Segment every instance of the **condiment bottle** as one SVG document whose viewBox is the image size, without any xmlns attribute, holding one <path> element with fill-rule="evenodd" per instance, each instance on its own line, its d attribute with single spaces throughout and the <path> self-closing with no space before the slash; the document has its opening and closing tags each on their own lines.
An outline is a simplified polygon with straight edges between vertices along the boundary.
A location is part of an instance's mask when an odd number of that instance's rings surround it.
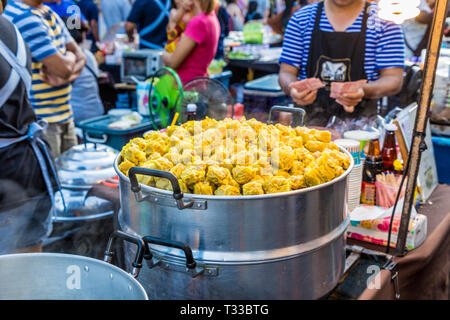
<svg viewBox="0 0 450 320">
<path fill-rule="evenodd" d="M 190 103 L 192 104 L 187 104 L 186 109 L 187 107 L 187 121 L 192 121 L 196 119 L 196 114 L 197 108 L 196 104 L 194 104 Z"/>
<path fill-rule="evenodd" d="M 383 160 L 380 151 L 379 141 L 378 137 L 369 141 L 369 145 L 367 151 L 366 159 L 364 164 L 363 173 L 362 187 L 361 194 L 361 203 L 365 204 L 374 205 L 376 204 L 376 188 L 375 184 L 376 180 L 376 175 L 381 173 L 384 171 Z"/>
<path fill-rule="evenodd" d="M 385 128 L 386 129 L 384 142 L 382 152 L 382 156 L 384 168 L 385 171 L 389 171 L 394 172 L 394 167 L 393 163 L 397 158 L 397 152 L 395 136 L 395 132 L 398 128 L 393 124 L 387 124 Z"/>
</svg>

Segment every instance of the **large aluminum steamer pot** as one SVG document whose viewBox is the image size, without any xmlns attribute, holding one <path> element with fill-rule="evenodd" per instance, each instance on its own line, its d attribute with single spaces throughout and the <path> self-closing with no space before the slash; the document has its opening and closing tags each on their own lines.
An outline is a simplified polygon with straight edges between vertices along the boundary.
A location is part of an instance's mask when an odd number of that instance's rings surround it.
<svg viewBox="0 0 450 320">
<path fill-rule="evenodd" d="M 22 254 L 10 254 L 0 256 L 0 300 L 147 300 L 148 297 L 142 285 L 129 274 L 114 265 L 98 260 L 81 256 L 65 254 L 47 253 L 26 253 Z"/>
<path fill-rule="evenodd" d="M 353 158 L 344 148 L 340 149 L 352 160 L 349 168 L 339 177 L 322 185 L 289 192 L 252 196 L 211 196 L 188 194 L 182 195 L 176 177 L 167 172 L 134 167 L 130 169 L 128 178 L 117 168 L 121 160 L 120 154 L 115 160 L 114 167 L 119 177 L 121 209 L 119 220 L 123 232 L 141 237 L 146 245 L 145 262 L 138 278 L 151 299 L 316 299 L 327 295 L 337 284 L 343 273 L 345 262 L 345 231 L 349 222 L 347 214 L 347 177 L 353 167 Z M 136 179 L 136 174 L 147 174 L 170 179 L 174 192 L 167 191 L 139 184 Z M 136 252 L 131 248 L 126 250 L 128 258 Z"/>
</svg>

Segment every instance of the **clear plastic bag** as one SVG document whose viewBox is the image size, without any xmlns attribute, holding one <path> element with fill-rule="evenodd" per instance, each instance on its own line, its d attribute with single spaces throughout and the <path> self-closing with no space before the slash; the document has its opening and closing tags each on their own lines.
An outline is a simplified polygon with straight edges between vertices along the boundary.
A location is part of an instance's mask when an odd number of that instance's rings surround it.
<svg viewBox="0 0 450 320">
<path fill-rule="evenodd" d="M 389 174 L 385 176 L 390 177 L 382 182 L 378 177 L 375 183 L 376 191 L 376 205 L 380 207 L 387 208 L 393 207 L 399 190 L 399 187 L 402 176 L 398 175 Z M 405 193 L 406 187 L 406 178 L 400 193 L 400 198 L 403 198 Z"/>
<path fill-rule="evenodd" d="M 337 131 L 342 134 L 347 131 L 359 130 L 370 131 L 379 131 L 379 126 L 384 123 L 384 119 L 378 116 L 374 116 L 369 118 L 364 116 L 359 118 L 348 118 L 342 119 L 336 116 L 330 117 L 330 119 L 326 127 Z"/>
</svg>

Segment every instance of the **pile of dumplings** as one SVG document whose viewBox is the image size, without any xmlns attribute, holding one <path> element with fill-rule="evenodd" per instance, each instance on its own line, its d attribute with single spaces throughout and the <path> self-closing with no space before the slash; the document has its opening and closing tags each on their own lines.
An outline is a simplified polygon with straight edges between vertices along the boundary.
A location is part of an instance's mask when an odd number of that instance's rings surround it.
<svg viewBox="0 0 450 320">
<path fill-rule="evenodd" d="M 151 131 L 146 133 L 143 138 L 133 138 L 121 151 L 120 171 L 127 175 L 130 168 L 135 166 L 172 172 L 176 176 L 183 192 L 204 195 L 232 196 L 247 195 L 259 195 L 291 191 L 322 184 L 332 180 L 344 173 L 350 164 L 350 159 L 331 141 L 331 132 L 303 127 L 294 128 L 280 124 L 268 125 L 253 119 L 247 120 L 243 117 L 239 120 L 226 119 L 221 121 L 208 118 L 200 121 L 190 121 L 183 124 L 168 127 L 166 131 Z M 172 190 L 171 183 L 166 179 L 137 174 L 138 181 L 142 184 L 166 190 Z"/>
</svg>

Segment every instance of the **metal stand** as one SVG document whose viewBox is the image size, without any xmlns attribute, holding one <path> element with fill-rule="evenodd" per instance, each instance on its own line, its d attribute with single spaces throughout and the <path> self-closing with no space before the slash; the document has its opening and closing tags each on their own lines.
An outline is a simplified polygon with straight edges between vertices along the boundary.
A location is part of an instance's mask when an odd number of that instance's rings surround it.
<svg viewBox="0 0 450 320">
<path fill-rule="evenodd" d="M 431 98 L 433 90 L 436 71 L 447 13 L 448 0 L 437 0 L 435 6 L 431 32 L 428 43 L 424 71 L 424 79 L 422 84 L 420 100 L 416 116 L 415 123 L 410 151 L 410 163 L 408 172 L 405 173 L 408 177 L 405 194 L 405 198 L 398 235 L 396 247 L 396 256 L 403 256 L 406 252 L 405 247 L 408 231 L 411 212 L 414 200 L 414 192 L 421 158 L 421 154 L 427 147 L 424 141 L 426 130 L 426 126 L 429 114 Z"/>
</svg>

